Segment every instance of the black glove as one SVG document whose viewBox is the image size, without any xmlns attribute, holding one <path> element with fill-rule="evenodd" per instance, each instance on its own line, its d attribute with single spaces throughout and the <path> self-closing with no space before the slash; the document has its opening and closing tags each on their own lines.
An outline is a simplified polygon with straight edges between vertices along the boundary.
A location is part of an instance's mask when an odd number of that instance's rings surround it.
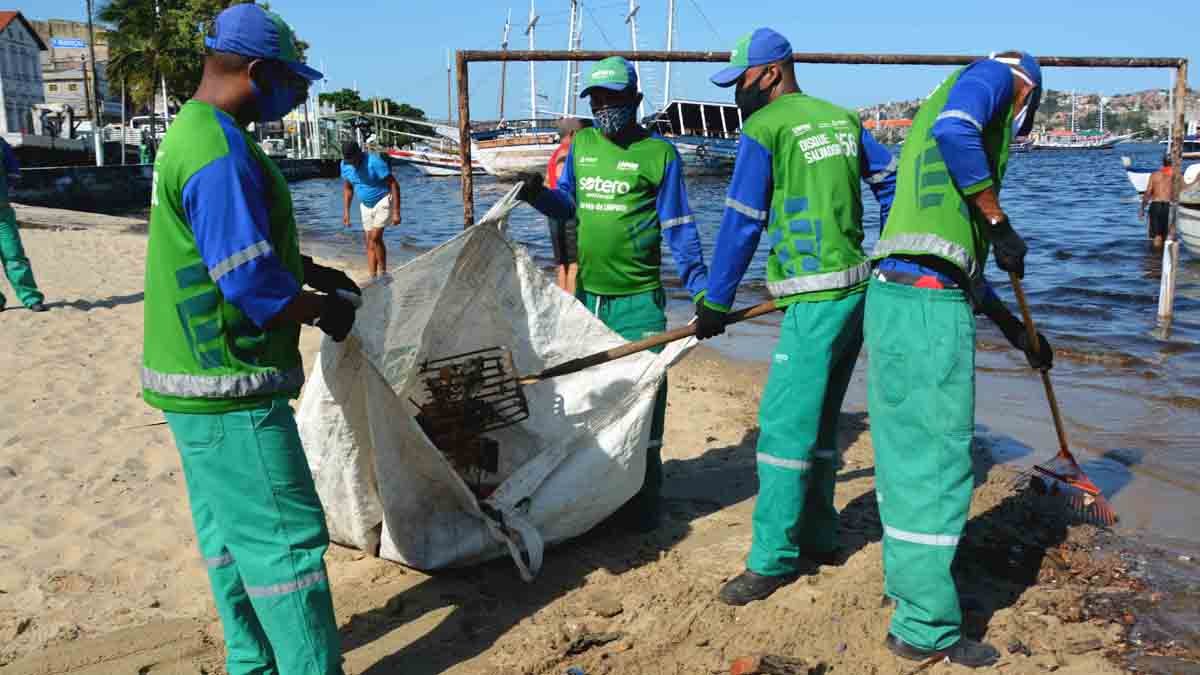
<svg viewBox="0 0 1200 675">
<path fill-rule="evenodd" d="M 321 312 L 313 324 L 327 334 L 336 342 L 340 342 L 344 340 L 352 328 L 355 319 L 356 309 L 352 303 L 334 294 L 323 296 L 323 303 Z"/>
<path fill-rule="evenodd" d="M 522 201 L 532 204 L 541 194 L 546 189 L 544 185 L 544 180 L 541 174 L 537 172 L 521 172 L 517 174 L 517 180 L 523 184 L 517 196 Z"/>
<path fill-rule="evenodd" d="M 342 271 L 317 264 L 308 256 L 302 256 L 305 284 L 318 291 L 331 295 L 335 295 L 337 290 L 341 289 L 349 291 L 358 295 L 362 294 L 360 287 Z"/>
<path fill-rule="evenodd" d="M 1006 215 L 997 221 L 993 221 L 990 225 L 990 240 L 993 246 L 997 265 L 1004 271 L 1014 273 L 1019 279 L 1023 279 L 1024 273 L 1024 259 L 1028 250 L 1026 244 L 1020 236 L 1012 227 Z"/>
<path fill-rule="evenodd" d="M 1029 365 L 1036 370 L 1047 371 L 1053 367 L 1053 349 L 1045 336 L 1039 332 L 1037 336 L 1039 341 L 1036 353 L 1032 351 L 1029 342 L 1028 332 L 1022 328 L 1012 345 L 1025 353 Z"/>
<path fill-rule="evenodd" d="M 700 341 L 723 334 L 725 330 L 727 313 L 714 309 L 706 305 L 702 299 L 696 303 L 696 317 L 697 323 L 696 336 Z"/>
</svg>

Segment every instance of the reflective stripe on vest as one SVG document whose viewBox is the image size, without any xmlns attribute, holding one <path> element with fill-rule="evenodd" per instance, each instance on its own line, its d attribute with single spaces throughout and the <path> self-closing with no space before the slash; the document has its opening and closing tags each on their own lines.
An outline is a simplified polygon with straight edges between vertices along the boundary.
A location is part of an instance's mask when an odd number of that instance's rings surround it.
<svg viewBox="0 0 1200 675">
<path fill-rule="evenodd" d="M 905 233 L 881 240 L 877 243 L 873 253 L 873 258 L 884 258 L 896 253 L 927 253 L 952 261 L 968 274 L 971 279 L 977 279 L 981 273 L 976 260 L 966 248 L 932 233 Z"/>
<path fill-rule="evenodd" d="M 851 287 L 869 279 L 871 266 L 868 261 L 845 270 L 793 277 L 781 280 L 768 282 L 767 286 L 772 295 L 780 298 L 800 293 L 846 288 Z"/>
<path fill-rule="evenodd" d="M 301 367 L 282 372 L 276 371 L 222 375 L 203 375 L 172 373 L 162 373 L 143 366 L 142 373 L 142 385 L 145 389 L 162 395 L 186 398 L 212 398 L 217 399 L 250 397 L 298 390 L 304 383 L 304 373 Z"/>
</svg>

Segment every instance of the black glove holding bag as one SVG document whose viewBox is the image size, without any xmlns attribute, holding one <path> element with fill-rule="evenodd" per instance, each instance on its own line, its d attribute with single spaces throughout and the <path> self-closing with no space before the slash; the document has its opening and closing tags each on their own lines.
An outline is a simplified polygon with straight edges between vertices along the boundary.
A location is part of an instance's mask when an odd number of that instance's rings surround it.
<svg viewBox="0 0 1200 675">
<path fill-rule="evenodd" d="M 318 291 L 334 296 L 338 290 L 345 290 L 358 295 L 362 294 L 361 288 L 347 275 L 340 270 L 320 265 L 314 262 L 310 256 L 302 256 L 305 284 Z"/>
<path fill-rule="evenodd" d="M 523 184 L 517 196 L 520 200 L 531 204 L 546 190 L 543 177 L 540 173 L 534 172 L 521 172 L 517 174 L 517 181 Z"/>
<path fill-rule="evenodd" d="M 356 315 L 356 309 L 353 303 L 335 294 L 323 295 L 323 302 L 320 313 L 313 324 L 328 335 L 336 342 L 343 342 L 353 326 Z"/>
</svg>

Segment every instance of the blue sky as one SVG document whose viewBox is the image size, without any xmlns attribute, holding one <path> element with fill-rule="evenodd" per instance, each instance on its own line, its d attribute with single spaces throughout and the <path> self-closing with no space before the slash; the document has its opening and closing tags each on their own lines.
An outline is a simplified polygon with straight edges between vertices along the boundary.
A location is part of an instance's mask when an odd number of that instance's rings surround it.
<svg viewBox="0 0 1200 675">
<path fill-rule="evenodd" d="M 676 49 L 727 50 L 740 35 L 766 24 L 787 35 L 796 51 L 932 53 L 979 53 L 1016 47 L 1038 55 L 1183 56 L 1192 60 L 1192 84 L 1200 80 L 1200 40 L 1195 39 L 1195 25 L 1181 12 L 1173 22 L 1164 10 L 1151 12 L 1127 2 L 1093 1 L 1073 11 L 1060 4 L 1028 17 L 1015 9 L 1006 12 L 994 3 L 929 1 L 921 2 L 819 3 L 796 0 L 678 0 Z M 423 108 L 432 117 L 446 116 L 446 50 L 498 48 L 507 9 L 512 8 L 514 28 L 509 47 L 524 48 L 528 41 L 523 32 L 529 11 L 528 0 L 407 0 L 403 2 L 272 0 L 271 4 L 310 44 L 309 63 L 325 70 L 329 90 L 356 85 L 364 96 L 379 94 Z M 949 72 L 946 68 L 906 66 L 799 66 L 801 86 L 813 94 L 849 107 L 924 96 Z M 1170 86 L 1171 76 L 1167 70 L 1054 69 L 1044 71 L 1048 88 L 1113 93 Z M 628 49 L 631 41 L 623 18 L 629 0 L 584 0 L 584 49 Z M 732 101 L 732 92 L 712 87 L 706 80 L 713 64 L 675 64 L 672 80 L 673 96 L 705 100 Z M 498 108 L 500 64 L 473 64 L 471 71 L 473 118 L 493 118 Z M 536 0 L 540 18 L 536 35 L 537 48 L 566 48 L 568 0 Z M 641 49 L 665 49 L 666 0 L 640 0 L 639 41 Z M 541 63 L 536 68 L 541 111 L 562 110 L 564 65 Z M 528 63 L 509 65 L 506 102 L 508 118 L 527 116 L 529 107 Z M 32 18 L 84 18 L 84 0 L 39 0 L 22 9 Z M 662 100 L 663 64 L 650 64 L 642 70 L 649 100 Z"/>
</svg>

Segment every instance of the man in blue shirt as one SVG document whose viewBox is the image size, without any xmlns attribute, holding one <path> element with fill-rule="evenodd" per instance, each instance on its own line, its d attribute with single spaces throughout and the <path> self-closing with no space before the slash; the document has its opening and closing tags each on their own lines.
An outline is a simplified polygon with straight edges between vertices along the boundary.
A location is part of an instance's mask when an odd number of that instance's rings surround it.
<svg viewBox="0 0 1200 675">
<path fill-rule="evenodd" d="M 37 287 L 32 270 L 23 248 L 14 211 L 9 203 L 8 181 L 19 178 L 20 168 L 12 149 L 7 142 L 0 138 L 0 152 L 3 156 L 4 171 L 0 175 L 0 261 L 3 265 L 8 279 L 19 299 L 29 310 L 36 312 L 46 311 L 43 295 Z M 6 300 L 0 292 L 0 312 L 5 308 Z"/>
<path fill-rule="evenodd" d="M 348 228 L 351 224 L 350 211 L 351 201 L 356 194 L 360 202 L 360 212 L 365 235 L 369 274 L 373 279 L 386 271 L 386 250 L 383 238 L 384 229 L 388 224 L 397 225 L 401 223 L 400 209 L 401 203 L 398 183 L 392 175 L 387 161 L 375 153 L 365 154 L 357 143 L 350 141 L 343 144 L 343 160 L 341 164 L 341 175 L 344 179 L 343 196 L 343 222 Z"/>
</svg>

